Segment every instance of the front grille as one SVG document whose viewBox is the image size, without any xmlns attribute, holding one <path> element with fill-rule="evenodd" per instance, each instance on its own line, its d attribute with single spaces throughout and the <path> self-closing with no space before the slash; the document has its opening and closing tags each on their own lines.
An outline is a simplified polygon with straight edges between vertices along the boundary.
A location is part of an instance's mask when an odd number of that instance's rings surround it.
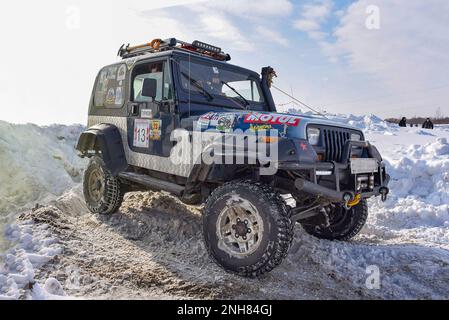
<svg viewBox="0 0 449 320">
<path fill-rule="evenodd" d="M 326 161 L 331 161 L 342 162 L 343 153 L 346 141 L 350 139 L 351 133 L 347 130 L 343 129 L 331 128 L 322 128 L 322 138 L 323 136 L 322 142 L 325 150 L 324 159 Z"/>
</svg>

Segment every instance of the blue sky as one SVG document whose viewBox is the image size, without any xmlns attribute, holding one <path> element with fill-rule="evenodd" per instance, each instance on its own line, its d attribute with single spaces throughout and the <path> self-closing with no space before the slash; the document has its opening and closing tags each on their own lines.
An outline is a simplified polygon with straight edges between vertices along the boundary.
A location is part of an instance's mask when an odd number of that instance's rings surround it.
<svg viewBox="0 0 449 320">
<path fill-rule="evenodd" d="M 202 40 L 219 46 L 232 55 L 232 62 L 258 71 L 268 64 L 277 70 L 276 84 L 322 112 L 362 114 L 373 113 L 382 117 L 424 115 L 434 115 L 437 108 L 449 116 L 449 18 L 449 2 L 444 0 L 306 0 L 302 1 L 276 0 L 223 0 L 217 1 L 185 0 L 127 1 L 47 0 L 45 5 L 31 1 L 18 0 L 1 4 L 0 28 L 10 31 L 2 35 L 0 49 L 0 98 L 3 103 L 0 109 L 0 119 L 12 122 L 57 123 L 86 123 L 87 106 L 95 75 L 101 66 L 118 60 L 115 55 L 121 43 L 144 43 L 154 38 L 176 37 L 187 41 Z M 276 101 L 283 108 L 294 107 L 290 98 L 274 92 Z M 22 62 L 31 57 L 32 63 Z"/>
</svg>

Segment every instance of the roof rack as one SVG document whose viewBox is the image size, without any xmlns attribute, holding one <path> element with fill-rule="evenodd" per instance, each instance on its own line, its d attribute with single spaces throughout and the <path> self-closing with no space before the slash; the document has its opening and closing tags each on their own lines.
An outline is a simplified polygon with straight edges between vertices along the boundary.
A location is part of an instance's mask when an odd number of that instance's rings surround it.
<svg viewBox="0 0 449 320">
<path fill-rule="evenodd" d="M 222 61 L 230 61 L 231 59 L 230 55 L 223 52 L 221 48 L 196 40 L 194 42 L 190 43 L 178 40 L 175 38 L 163 39 L 155 39 L 148 43 L 131 47 L 130 45 L 122 45 L 117 54 L 123 59 L 134 57 L 149 53 L 153 53 L 171 50 L 179 50 L 192 52 Z"/>
</svg>

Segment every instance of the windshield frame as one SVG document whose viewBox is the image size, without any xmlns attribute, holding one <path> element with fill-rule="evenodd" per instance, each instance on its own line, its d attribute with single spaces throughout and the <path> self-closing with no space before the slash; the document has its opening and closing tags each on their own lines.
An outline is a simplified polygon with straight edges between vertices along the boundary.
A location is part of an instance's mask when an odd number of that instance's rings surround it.
<svg viewBox="0 0 449 320">
<path fill-rule="evenodd" d="M 199 90 L 195 89 L 189 90 L 183 87 L 182 82 L 182 77 L 181 73 L 183 70 L 181 67 L 181 62 L 190 62 L 210 66 L 215 66 L 228 71 L 245 75 L 256 84 L 262 102 L 248 100 L 249 104 L 246 110 L 259 111 L 269 111 L 262 88 L 260 75 L 256 72 L 223 62 L 211 59 L 188 54 L 179 54 L 172 57 L 172 68 L 176 84 L 176 91 L 180 101 L 187 102 L 190 98 L 190 102 L 194 104 L 202 104 L 225 108 L 227 109 L 244 110 L 241 103 L 235 98 L 211 93 L 213 100 L 209 101 Z M 196 80 L 194 72 L 192 72 L 191 77 Z"/>
</svg>

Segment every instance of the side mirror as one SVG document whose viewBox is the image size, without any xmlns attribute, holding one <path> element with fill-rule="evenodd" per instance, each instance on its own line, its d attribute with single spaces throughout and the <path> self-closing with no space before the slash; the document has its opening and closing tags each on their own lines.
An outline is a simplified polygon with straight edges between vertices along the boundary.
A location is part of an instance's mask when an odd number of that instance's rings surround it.
<svg viewBox="0 0 449 320">
<path fill-rule="evenodd" d="M 156 79 L 146 78 L 143 83 L 141 95 L 144 97 L 150 97 L 154 100 L 157 94 L 157 81 Z"/>
</svg>

